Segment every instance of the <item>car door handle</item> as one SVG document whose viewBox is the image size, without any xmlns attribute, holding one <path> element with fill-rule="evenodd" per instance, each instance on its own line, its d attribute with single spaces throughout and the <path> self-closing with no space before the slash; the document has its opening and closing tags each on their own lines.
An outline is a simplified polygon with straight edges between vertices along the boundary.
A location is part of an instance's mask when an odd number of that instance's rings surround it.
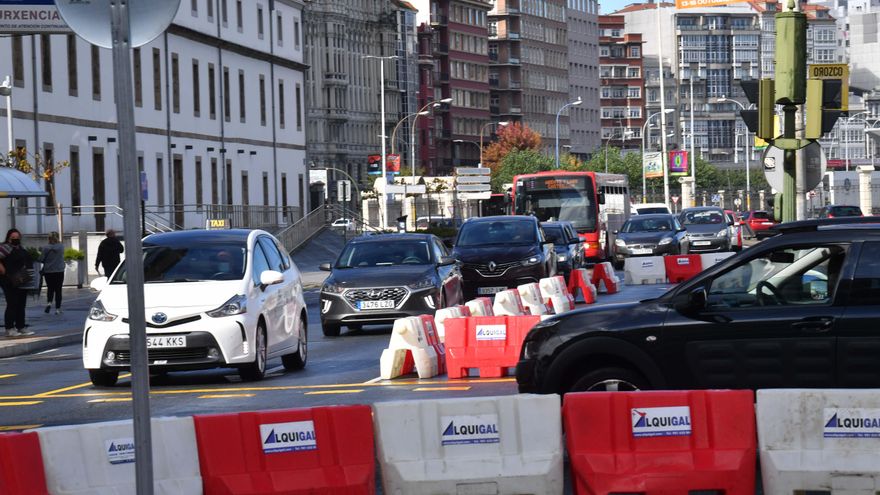
<svg viewBox="0 0 880 495">
<path fill-rule="evenodd" d="M 806 318 L 800 321 L 793 323 L 792 327 L 805 333 L 823 333 L 828 331 L 833 327 L 834 318 L 828 317 L 812 317 L 810 318 Z"/>
</svg>

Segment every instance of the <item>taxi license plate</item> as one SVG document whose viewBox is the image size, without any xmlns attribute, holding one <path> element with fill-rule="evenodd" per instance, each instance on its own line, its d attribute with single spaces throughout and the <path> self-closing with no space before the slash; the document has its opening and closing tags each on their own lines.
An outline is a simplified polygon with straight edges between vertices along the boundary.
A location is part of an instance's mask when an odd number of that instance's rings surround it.
<svg viewBox="0 0 880 495">
<path fill-rule="evenodd" d="M 358 309 L 362 310 L 385 309 L 395 309 L 395 304 L 393 300 L 381 300 L 377 301 L 358 301 Z"/>
<path fill-rule="evenodd" d="M 693 245 L 698 246 L 706 246 L 711 245 L 711 242 L 709 241 L 695 241 L 694 240 Z"/>
<path fill-rule="evenodd" d="M 186 336 L 147 336 L 147 348 L 175 348 L 186 347 Z"/>
<path fill-rule="evenodd" d="M 636 249 L 632 249 L 632 254 L 637 255 L 639 255 L 652 254 L 653 250 L 649 248 L 634 248 Z"/>
<path fill-rule="evenodd" d="M 478 295 L 490 295 L 500 293 L 508 288 L 504 286 L 502 287 L 482 287 L 478 289 Z"/>
</svg>

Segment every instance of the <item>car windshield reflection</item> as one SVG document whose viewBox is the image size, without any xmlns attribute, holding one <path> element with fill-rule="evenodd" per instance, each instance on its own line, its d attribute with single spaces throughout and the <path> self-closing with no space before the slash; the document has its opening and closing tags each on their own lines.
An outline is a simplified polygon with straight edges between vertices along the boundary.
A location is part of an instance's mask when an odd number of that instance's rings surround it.
<svg viewBox="0 0 880 495">
<path fill-rule="evenodd" d="M 245 265 L 245 245 L 233 245 L 213 244 L 211 245 L 179 246 L 144 246 L 143 258 L 145 283 L 172 283 L 231 280 L 240 280 L 244 277 Z M 127 279 L 126 265 L 124 261 L 111 280 L 111 284 L 125 284 Z"/>
<path fill-rule="evenodd" d="M 387 243 L 377 243 L 373 242 L 363 243 L 352 243 L 347 246 L 341 255 L 335 268 L 372 267 L 402 265 L 423 265 L 433 263 L 429 243 L 421 241 L 396 241 Z"/>
</svg>

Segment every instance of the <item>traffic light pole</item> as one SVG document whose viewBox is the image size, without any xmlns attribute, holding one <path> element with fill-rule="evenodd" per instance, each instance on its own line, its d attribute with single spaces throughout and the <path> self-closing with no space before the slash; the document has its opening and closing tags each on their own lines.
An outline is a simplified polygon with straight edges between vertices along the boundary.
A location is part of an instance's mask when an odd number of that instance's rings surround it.
<svg viewBox="0 0 880 495">
<path fill-rule="evenodd" d="M 796 181 L 797 159 L 798 153 L 796 149 L 785 149 L 784 154 L 784 171 L 783 190 L 782 221 L 787 222 L 796 220 Z M 796 139 L 796 122 L 797 106 L 793 105 L 786 105 L 784 108 L 784 138 L 791 139 Z"/>
</svg>

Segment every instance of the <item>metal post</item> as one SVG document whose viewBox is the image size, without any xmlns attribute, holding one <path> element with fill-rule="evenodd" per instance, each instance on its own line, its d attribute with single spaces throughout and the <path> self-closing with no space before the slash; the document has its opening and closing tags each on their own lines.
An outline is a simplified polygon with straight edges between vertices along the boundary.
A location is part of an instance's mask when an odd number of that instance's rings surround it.
<svg viewBox="0 0 880 495">
<path fill-rule="evenodd" d="M 138 495 L 150 495 L 154 492 L 149 393 L 149 383 L 145 323 L 143 254 L 138 216 L 140 193 L 136 151 L 135 127 L 128 0 L 111 0 L 111 21 L 112 47 L 118 128 L 119 146 L 123 187 L 122 203 L 127 254 L 126 262 L 131 362 L 135 455 L 136 490 Z"/>
<path fill-rule="evenodd" d="M 745 144 L 746 160 L 746 211 L 751 211 L 750 200 L 750 156 L 752 147 L 749 142 L 750 134 L 749 130 L 746 128 L 746 140 Z"/>
<path fill-rule="evenodd" d="M 797 216 L 796 197 L 796 182 L 797 150 L 784 150 L 784 173 L 783 192 L 782 221 L 785 222 L 795 221 Z M 794 138 L 796 130 L 796 120 L 797 106 L 791 105 L 784 106 L 784 138 Z"/>
<path fill-rule="evenodd" d="M 693 185 L 695 192 L 696 186 L 696 156 L 695 151 L 694 104 L 694 64 L 692 63 L 690 67 L 690 136 L 691 152 L 689 160 L 689 164 L 691 167 L 691 175 L 694 180 Z"/>
<path fill-rule="evenodd" d="M 388 222 L 389 197 L 387 193 L 387 186 L 388 184 L 386 166 L 386 151 L 385 144 L 386 140 L 385 117 L 385 89 L 384 58 L 380 58 L 380 103 L 381 147 L 381 163 L 382 177 L 385 182 L 385 186 L 382 193 L 382 201 L 384 204 L 384 208 L 381 213 L 380 227 L 384 230 L 387 228 Z"/>
<path fill-rule="evenodd" d="M 651 117 L 650 115 L 643 125 L 642 134 L 641 152 L 642 168 L 642 204 L 647 203 L 646 198 L 647 193 L 646 184 L 645 156 L 645 134 Z"/>
</svg>

